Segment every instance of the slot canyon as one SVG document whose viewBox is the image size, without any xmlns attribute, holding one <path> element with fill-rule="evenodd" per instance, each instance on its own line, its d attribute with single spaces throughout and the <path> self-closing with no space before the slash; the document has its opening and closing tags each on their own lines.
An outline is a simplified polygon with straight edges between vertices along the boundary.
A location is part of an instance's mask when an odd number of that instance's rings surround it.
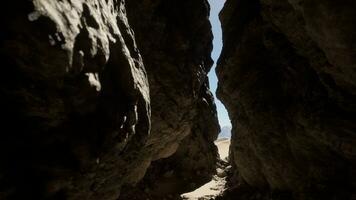
<svg viewBox="0 0 356 200">
<path fill-rule="evenodd" d="M 222 52 L 215 66 L 211 55 L 214 36 L 209 18 L 211 6 L 207 0 L 13 0 L 2 2 L 0 53 L 3 76 L 0 80 L 1 123 L 0 152 L 0 200 L 177 200 L 188 199 L 183 194 L 196 190 L 218 176 L 226 181 L 218 196 L 195 198 L 198 200 L 356 200 L 356 0 L 227 0 L 219 16 L 222 30 Z M 216 141 L 222 128 L 219 124 L 216 101 L 207 74 L 216 72 L 218 81 L 216 96 L 226 107 L 232 126 L 229 159 L 220 159 Z"/>
</svg>

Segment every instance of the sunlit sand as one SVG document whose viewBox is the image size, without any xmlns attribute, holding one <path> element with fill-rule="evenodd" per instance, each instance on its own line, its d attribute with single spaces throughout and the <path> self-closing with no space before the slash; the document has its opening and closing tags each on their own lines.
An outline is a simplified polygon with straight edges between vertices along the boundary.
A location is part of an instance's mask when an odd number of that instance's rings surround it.
<svg viewBox="0 0 356 200">
<path fill-rule="evenodd" d="M 213 179 L 212 180 L 196 190 L 189 193 L 186 193 L 182 195 L 183 200 L 184 199 L 191 200 L 200 200 L 207 199 L 207 200 L 215 197 L 222 193 L 224 191 L 224 187 L 226 182 L 226 177 L 222 176 L 221 173 L 223 173 L 223 169 L 218 168 L 217 171 L 218 175 L 214 175 Z M 230 139 L 224 138 L 222 138 L 215 141 L 216 146 L 218 147 L 218 151 L 221 159 L 226 161 L 228 156 L 229 149 L 230 143 Z"/>
</svg>

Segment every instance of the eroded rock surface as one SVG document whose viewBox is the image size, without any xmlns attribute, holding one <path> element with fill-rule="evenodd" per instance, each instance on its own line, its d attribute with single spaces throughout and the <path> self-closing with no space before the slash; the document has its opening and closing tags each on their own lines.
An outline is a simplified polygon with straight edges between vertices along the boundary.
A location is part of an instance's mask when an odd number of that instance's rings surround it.
<svg viewBox="0 0 356 200">
<path fill-rule="evenodd" d="M 120 187 L 129 185 L 133 186 L 143 178 L 152 161 L 165 158 L 180 165 L 174 173 L 192 176 L 200 166 L 205 173 L 195 175 L 203 180 L 210 176 L 217 157 L 213 141 L 217 136 L 219 128 L 217 124 L 215 106 L 208 88 L 206 73 L 210 70 L 211 32 L 207 18 L 208 8 L 204 0 L 159 2 L 141 1 L 105 0 L 54 1 L 44 0 L 16 0 L 3 4 L 3 9 L 10 12 L 1 12 L 1 57 L 3 69 L 0 87 L 2 114 L 0 181 L 0 199 L 90 199 L 116 200 L 120 195 Z M 170 172 L 160 171 L 157 176 L 168 176 Z M 136 31 L 136 39 L 130 25 Z M 125 14 L 127 7 L 131 14 Z M 187 166 L 188 161 L 195 161 Z"/>
<path fill-rule="evenodd" d="M 211 67 L 212 63 L 210 56 L 212 48 L 212 39 L 211 26 L 208 19 L 209 13 L 209 6 L 205 0 L 194 0 L 152 1 L 133 0 L 127 2 L 129 21 L 135 32 L 136 39 L 145 63 L 149 80 L 152 111 L 152 129 L 147 145 L 147 151 L 152 152 L 152 158 L 153 162 L 139 188 L 147 194 L 143 194 L 134 189 L 131 196 L 122 197 L 127 199 L 142 198 L 141 194 L 151 196 L 154 200 L 169 196 L 176 197 L 185 192 L 193 190 L 209 180 L 215 172 L 217 157 L 217 150 L 213 142 L 217 137 L 219 130 L 214 101 L 208 85 L 207 74 Z M 149 146 L 159 147 L 153 149 Z"/>
<path fill-rule="evenodd" d="M 218 97 L 225 103 L 233 123 L 231 157 L 235 169 L 231 187 L 241 187 L 234 195 L 246 198 L 263 199 L 272 194 L 272 198 L 289 199 L 355 199 L 356 183 L 356 112 L 356 84 L 355 37 L 356 5 L 354 1 L 310 0 L 287 1 L 275 0 L 228 0 L 221 15 L 223 30 L 223 40 L 224 46 L 217 70 L 219 79 Z M 256 195 L 256 188 L 261 191 L 266 191 Z M 243 185 L 251 187 L 246 189 Z"/>
<path fill-rule="evenodd" d="M 7 4 L 5 9 L 11 11 L 6 17 L 2 16 L 3 29 L 1 35 L 1 56 L 4 76 L 1 80 L 1 100 L 3 118 L 2 122 L 1 155 L 2 159 L 0 179 L 1 189 L 1 199 L 23 199 L 27 198 L 44 199 L 116 199 L 120 192 L 119 188 L 123 183 L 135 181 L 137 175 L 134 170 L 137 164 L 142 164 L 135 155 L 145 143 L 150 127 L 150 106 L 148 82 L 145 70 L 126 17 L 123 1 L 55 1 L 35 0 L 33 1 L 13 1 Z"/>
</svg>

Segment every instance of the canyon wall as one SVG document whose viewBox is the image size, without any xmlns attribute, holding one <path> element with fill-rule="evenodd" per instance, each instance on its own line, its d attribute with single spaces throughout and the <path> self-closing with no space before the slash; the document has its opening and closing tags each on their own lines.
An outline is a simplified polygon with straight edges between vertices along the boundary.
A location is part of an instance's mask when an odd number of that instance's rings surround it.
<svg viewBox="0 0 356 200">
<path fill-rule="evenodd" d="M 356 86 L 356 40 L 354 36 L 356 32 L 356 2 L 349 0 L 334 1 L 330 0 L 228 0 L 220 16 L 223 28 L 223 50 L 218 65 L 217 72 L 219 80 L 218 95 L 228 109 L 233 126 L 230 158 L 234 169 L 230 179 L 230 189 L 236 192 L 231 194 L 232 198 L 249 199 L 356 199 Z M 266 196 L 261 196 L 258 191 Z"/>
<path fill-rule="evenodd" d="M 143 199 L 150 198 L 157 199 L 170 198 L 177 199 L 181 193 L 191 191 L 210 180 L 215 171 L 218 154 L 213 142 L 217 137 L 219 130 L 214 100 L 209 88 L 207 74 L 213 64 L 210 55 L 212 48 L 212 39 L 211 26 L 208 19 L 209 13 L 209 4 L 204 0 L 173 0 L 169 1 L 143 0 L 132 0 L 127 2 L 129 21 L 135 33 L 138 45 L 144 60 L 150 86 L 152 114 L 152 127 L 151 132 L 152 136 L 148 143 L 157 147 L 153 153 L 153 161 L 143 181 L 137 187 L 125 189 L 129 191 L 122 199 Z"/>
<path fill-rule="evenodd" d="M 167 196 L 198 187 L 214 173 L 217 151 L 213 143 L 219 131 L 213 99 L 208 87 L 207 74 L 212 64 L 210 56 L 212 35 L 208 18 L 209 8 L 205 0 L 168 1 L 118 0 L 83 0 L 77 1 L 17 0 L 4 3 L 1 18 L 2 23 L 0 54 L 3 68 L 0 89 L 2 110 L 0 150 L 0 199 L 92 199 L 115 200 L 122 196 L 132 200 L 131 191 L 137 185 L 144 185 L 141 180 L 149 167 L 145 180 L 154 177 L 154 184 L 165 185 L 165 178 L 183 187 L 172 186 Z M 148 189 L 147 196 L 158 194 Z M 122 187 L 131 189 L 120 191 Z"/>
</svg>

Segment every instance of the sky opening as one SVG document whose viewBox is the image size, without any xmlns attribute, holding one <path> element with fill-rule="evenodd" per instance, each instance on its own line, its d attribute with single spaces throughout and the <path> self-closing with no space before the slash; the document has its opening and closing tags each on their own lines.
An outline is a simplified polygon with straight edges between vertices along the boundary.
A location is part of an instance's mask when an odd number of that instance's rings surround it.
<svg viewBox="0 0 356 200">
<path fill-rule="evenodd" d="M 224 106 L 216 97 L 217 81 L 218 83 L 217 77 L 215 72 L 216 64 L 221 52 L 222 48 L 222 33 L 221 24 L 219 18 L 219 13 L 224 6 L 225 0 L 208 0 L 211 8 L 210 13 L 210 20 L 212 27 L 212 31 L 214 36 L 213 43 L 213 50 L 211 56 L 214 61 L 214 65 L 208 75 L 210 84 L 211 91 L 213 92 L 217 108 L 219 123 L 222 129 L 222 131 L 219 137 L 230 137 L 231 123 L 226 109 Z"/>
</svg>

